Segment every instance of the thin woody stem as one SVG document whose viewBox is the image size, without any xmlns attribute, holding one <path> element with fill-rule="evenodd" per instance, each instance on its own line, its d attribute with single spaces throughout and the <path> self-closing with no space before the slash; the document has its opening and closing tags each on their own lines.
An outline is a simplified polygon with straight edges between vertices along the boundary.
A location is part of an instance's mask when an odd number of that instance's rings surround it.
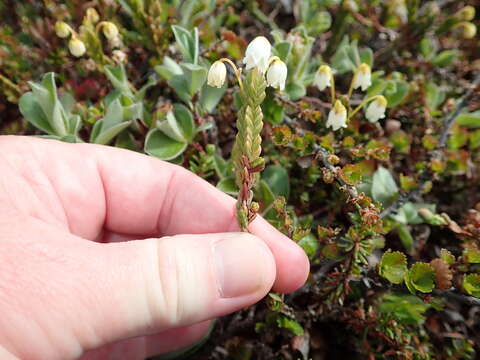
<svg viewBox="0 0 480 360">
<path fill-rule="evenodd" d="M 365 100 L 359 105 L 349 114 L 348 119 L 349 119 L 352 117 L 368 103 L 382 96 L 383 95 L 375 95 Z"/>
<path fill-rule="evenodd" d="M 241 90 L 243 91 L 243 83 L 241 77 L 241 69 L 240 71 L 237 67 L 230 59 L 226 58 L 222 58 L 217 61 L 219 61 L 227 63 L 230 65 L 236 77 L 239 84 Z"/>
</svg>

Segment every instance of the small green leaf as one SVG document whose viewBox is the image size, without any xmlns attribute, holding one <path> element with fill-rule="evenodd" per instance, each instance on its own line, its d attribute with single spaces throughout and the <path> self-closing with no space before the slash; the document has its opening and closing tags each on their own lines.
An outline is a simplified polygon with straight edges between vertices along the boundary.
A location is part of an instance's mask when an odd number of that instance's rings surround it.
<svg viewBox="0 0 480 360">
<path fill-rule="evenodd" d="M 405 275 L 407 271 L 407 262 L 406 257 L 403 253 L 396 251 L 395 252 L 387 251 L 383 256 L 381 260 L 380 265 L 379 271 L 380 275 L 388 280 L 392 283 L 396 284 L 400 284 L 404 279 Z"/>
<path fill-rule="evenodd" d="M 262 178 L 269 186 L 275 196 L 275 197 L 282 196 L 288 199 L 290 191 L 290 185 L 288 173 L 286 169 L 280 166 L 276 165 L 270 165 L 264 170 L 262 174 Z"/>
<path fill-rule="evenodd" d="M 440 258 L 448 264 L 451 265 L 455 263 L 456 261 L 455 256 L 450 253 L 451 252 L 446 249 L 441 249 L 440 254 Z"/>
<path fill-rule="evenodd" d="M 348 164 L 342 168 L 340 172 L 340 175 L 343 180 L 347 183 L 351 185 L 355 185 L 359 183 L 362 179 L 362 176 L 363 170 L 359 165 L 355 164 Z"/>
<path fill-rule="evenodd" d="M 154 156 L 163 160 L 170 160 L 174 159 L 183 153 L 187 147 L 187 143 L 177 141 L 169 137 L 162 132 L 158 129 L 152 129 L 147 135 L 145 142 L 145 147 L 144 149 L 147 154 Z"/>
<path fill-rule="evenodd" d="M 374 173 L 372 181 L 372 188 L 371 190 L 374 200 L 381 202 L 384 206 L 392 201 L 398 194 L 398 188 L 396 183 L 394 179 L 389 170 L 383 167 L 379 167 L 377 171 Z"/>
<path fill-rule="evenodd" d="M 468 263 L 480 263 L 480 249 L 479 249 L 475 246 L 468 246 L 464 249 L 463 254 L 464 257 Z"/>
<path fill-rule="evenodd" d="M 416 296 L 406 295 L 398 295 L 390 293 L 387 293 L 380 298 L 379 308 L 380 312 L 388 314 L 394 317 L 399 322 L 412 325 L 420 325 L 425 321 L 425 317 L 423 314 L 429 309 L 431 305 L 426 303 Z"/>
<path fill-rule="evenodd" d="M 279 328 L 283 328 L 288 330 L 293 333 L 293 334 L 298 336 L 304 334 L 304 331 L 301 325 L 296 321 L 285 316 L 281 315 L 277 317 L 277 325 Z"/>
<path fill-rule="evenodd" d="M 27 92 L 20 98 L 19 102 L 19 106 L 21 114 L 33 125 L 37 128 L 46 133 L 52 135 L 57 134 L 50 124 L 42 109 L 36 100 L 35 95 L 31 92 Z"/>
<path fill-rule="evenodd" d="M 468 294 L 473 296 L 477 298 L 480 298 L 480 274 L 467 274 L 469 275 L 464 275 L 463 283 L 463 287 Z"/>
<path fill-rule="evenodd" d="M 303 249 L 307 255 L 311 260 L 315 258 L 319 245 L 318 239 L 311 233 L 310 232 L 309 234 L 300 239 L 298 243 Z"/>
<path fill-rule="evenodd" d="M 408 254 L 413 254 L 414 246 L 414 240 L 412 236 L 408 227 L 408 226 L 402 224 L 396 227 L 397 233 L 404 247 Z"/>
<path fill-rule="evenodd" d="M 416 262 L 407 273 L 406 277 L 413 288 L 423 293 L 429 293 L 434 289 L 435 285 L 434 281 L 435 279 L 435 271 L 430 264 L 421 262 Z"/>
<path fill-rule="evenodd" d="M 278 56 L 282 61 L 287 62 L 290 56 L 292 48 L 292 43 L 287 41 L 281 41 L 283 42 L 276 43 L 272 50 L 272 55 Z"/>
<path fill-rule="evenodd" d="M 480 110 L 473 112 L 461 113 L 461 114 L 457 116 L 456 121 L 458 125 L 464 126 L 472 128 L 479 128 L 480 126 Z"/>
<path fill-rule="evenodd" d="M 198 65 L 191 64 L 185 63 L 181 65 L 184 71 L 184 75 L 186 78 L 189 88 L 189 93 L 192 98 L 202 87 L 206 82 L 208 70 L 203 67 Z"/>
<path fill-rule="evenodd" d="M 127 77 L 125 69 L 123 65 L 118 66 L 106 65 L 105 68 L 105 73 L 107 77 L 115 88 L 129 95 L 133 95 L 131 91 L 130 84 Z"/>
<path fill-rule="evenodd" d="M 227 178 L 225 178 L 219 181 L 218 185 L 217 183 L 217 188 L 226 193 L 232 195 L 237 195 L 238 193 L 238 188 L 235 181 L 235 178 L 231 177 Z"/>
<path fill-rule="evenodd" d="M 440 89 L 436 84 L 432 82 L 428 82 L 425 88 L 426 94 L 426 99 L 427 105 L 431 111 L 435 110 L 436 108 L 442 104 L 445 99 L 446 95 L 444 91 L 440 90 Z"/>
<path fill-rule="evenodd" d="M 166 55 L 163 59 L 163 63 L 162 65 L 158 65 L 154 68 L 157 73 L 163 78 L 168 81 L 170 81 L 174 76 L 179 75 L 183 75 L 183 71 L 181 67 L 176 61 L 171 58 L 167 56 Z"/>
<path fill-rule="evenodd" d="M 199 101 L 199 104 L 202 110 L 206 113 L 211 113 L 215 108 L 218 104 L 225 93 L 227 89 L 226 87 L 218 88 L 206 85 L 204 85 L 201 90 Z"/>
<path fill-rule="evenodd" d="M 457 50 L 444 50 L 432 59 L 432 64 L 435 66 L 443 67 L 451 65 L 452 63 L 458 59 L 459 55 L 459 51 Z"/>
</svg>

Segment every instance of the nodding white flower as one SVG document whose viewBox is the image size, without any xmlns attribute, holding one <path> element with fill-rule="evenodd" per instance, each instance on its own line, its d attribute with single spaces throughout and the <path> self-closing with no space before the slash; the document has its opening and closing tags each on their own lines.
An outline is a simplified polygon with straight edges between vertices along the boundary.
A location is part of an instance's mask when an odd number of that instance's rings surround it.
<svg viewBox="0 0 480 360">
<path fill-rule="evenodd" d="M 86 19 L 87 19 L 93 23 L 97 23 L 100 19 L 100 17 L 97 11 L 93 8 L 88 8 L 86 11 Z"/>
<path fill-rule="evenodd" d="M 246 68 L 247 70 L 255 67 L 259 68 L 262 73 L 265 73 L 268 67 L 271 54 L 271 44 L 264 36 L 259 36 L 252 40 L 247 47 L 243 61 L 244 64 L 246 64 Z"/>
<path fill-rule="evenodd" d="M 72 55 L 76 57 L 80 57 L 84 55 L 86 51 L 85 43 L 76 37 L 72 37 L 69 42 L 68 45 L 69 50 Z"/>
<path fill-rule="evenodd" d="M 221 88 L 223 85 L 226 79 L 227 71 L 225 64 L 221 61 L 215 61 L 210 68 L 208 73 L 207 80 L 207 84 L 213 87 Z"/>
<path fill-rule="evenodd" d="M 335 101 L 334 107 L 330 110 L 327 121 L 326 126 L 331 128 L 335 131 L 341 128 L 346 128 L 347 126 L 346 122 L 347 118 L 347 111 L 344 105 L 338 100 Z"/>
<path fill-rule="evenodd" d="M 321 65 L 315 74 L 314 83 L 318 88 L 321 92 L 322 91 L 326 88 L 332 86 L 331 82 L 332 74 L 331 68 L 327 65 Z"/>
<path fill-rule="evenodd" d="M 362 63 L 357 69 L 355 74 L 354 77 L 354 81 L 353 88 L 357 90 L 360 86 L 363 92 L 371 86 L 371 71 L 370 66 L 364 63 Z"/>
<path fill-rule="evenodd" d="M 123 63 L 126 61 L 127 57 L 126 53 L 124 51 L 118 50 L 113 50 L 112 55 L 113 60 L 118 63 Z"/>
<path fill-rule="evenodd" d="M 285 89 L 285 84 L 288 70 L 286 64 L 281 60 L 277 58 L 272 63 L 268 69 L 266 76 L 267 84 L 273 88 L 277 88 L 282 91 Z"/>
<path fill-rule="evenodd" d="M 108 40 L 114 40 L 118 38 L 119 33 L 118 29 L 116 25 L 110 22 L 103 22 L 102 28 L 103 32 L 103 33 Z"/>
<path fill-rule="evenodd" d="M 72 32 L 72 30 L 70 26 L 64 22 L 60 21 L 57 21 L 55 25 L 55 31 L 57 36 L 61 38 L 65 38 L 69 36 Z"/>
<path fill-rule="evenodd" d="M 369 104 L 366 110 L 365 114 L 368 121 L 372 123 L 376 122 L 380 119 L 384 118 L 387 104 L 387 101 L 385 97 L 380 95 L 379 97 L 378 97 Z"/>
</svg>

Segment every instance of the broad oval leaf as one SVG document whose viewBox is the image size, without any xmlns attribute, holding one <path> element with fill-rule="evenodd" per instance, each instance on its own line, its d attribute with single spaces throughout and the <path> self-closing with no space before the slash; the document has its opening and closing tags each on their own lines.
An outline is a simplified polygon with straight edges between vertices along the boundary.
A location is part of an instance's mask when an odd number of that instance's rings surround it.
<svg viewBox="0 0 480 360">
<path fill-rule="evenodd" d="M 406 277 L 413 288 L 423 293 L 429 293 L 434 289 L 435 285 L 435 272 L 430 264 L 421 262 L 416 262 L 407 273 Z"/>
<path fill-rule="evenodd" d="M 285 199 L 288 199 L 290 191 L 290 185 L 289 178 L 287 170 L 283 167 L 276 165 L 269 165 L 262 174 L 262 178 L 269 186 L 271 190 L 276 197 L 281 196 L 285 197 Z"/>
<path fill-rule="evenodd" d="M 372 188 L 371 190 L 374 200 L 381 202 L 384 206 L 389 203 L 397 196 L 398 192 L 398 187 L 394 179 L 389 170 L 383 167 L 379 167 L 377 171 L 374 173 L 372 181 Z"/>
<path fill-rule="evenodd" d="M 480 298 L 480 274 L 469 274 L 464 276 L 463 283 L 463 287 L 468 294 L 473 296 L 477 298 Z"/>
<path fill-rule="evenodd" d="M 396 251 L 395 252 L 387 251 L 383 256 L 380 263 L 379 272 L 380 275 L 388 280 L 392 283 L 396 284 L 400 284 L 404 279 L 405 275 L 407 271 L 407 262 L 406 257 L 403 253 Z"/>
<path fill-rule="evenodd" d="M 177 157 L 184 152 L 187 146 L 187 143 L 177 141 L 167 136 L 161 131 L 158 129 L 152 129 L 147 135 L 144 149 L 147 154 L 151 155 L 163 160 L 171 160 Z"/>
</svg>

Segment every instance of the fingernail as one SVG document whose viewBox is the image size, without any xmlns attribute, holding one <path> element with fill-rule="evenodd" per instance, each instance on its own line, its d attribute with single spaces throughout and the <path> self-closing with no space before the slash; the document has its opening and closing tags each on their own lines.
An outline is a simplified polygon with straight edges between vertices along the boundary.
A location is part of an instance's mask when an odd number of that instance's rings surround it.
<svg viewBox="0 0 480 360">
<path fill-rule="evenodd" d="M 255 293 L 261 289 L 270 285 L 266 284 L 272 276 L 272 267 L 273 257 L 267 247 L 259 240 L 252 235 L 245 233 L 237 233 L 235 234 L 229 234 L 214 245 L 214 256 L 216 267 L 216 275 L 218 280 L 220 296 L 223 298 L 233 298 Z"/>
</svg>

